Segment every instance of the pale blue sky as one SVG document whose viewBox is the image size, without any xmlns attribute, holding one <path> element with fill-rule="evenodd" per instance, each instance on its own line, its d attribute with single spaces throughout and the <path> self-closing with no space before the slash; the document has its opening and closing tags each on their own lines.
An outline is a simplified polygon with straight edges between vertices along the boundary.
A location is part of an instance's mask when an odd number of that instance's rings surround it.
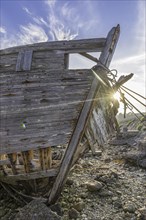
<svg viewBox="0 0 146 220">
<path fill-rule="evenodd" d="M 127 86 L 139 92 L 140 94 L 145 95 L 146 80 L 145 73 L 145 55 L 146 45 L 145 41 L 146 11 L 146 0 L 90 0 L 76 0 L 72 1 L 54 0 L 29 0 L 25 1 L 21 0 L 1 0 L 0 34 L 1 40 L 1 48 L 11 47 L 17 45 L 33 43 L 53 40 L 89 38 L 101 37 L 105 37 L 110 29 L 118 24 L 121 26 L 121 33 L 113 61 L 110 68 L 116 68 L 120 74 L 127 73 L 133 72 L 135 74 L 132 80 L 127 83 Z M 83 62 L 86 67 L 93 66 L 82 59 L 80 66 Z"/>
</svg>

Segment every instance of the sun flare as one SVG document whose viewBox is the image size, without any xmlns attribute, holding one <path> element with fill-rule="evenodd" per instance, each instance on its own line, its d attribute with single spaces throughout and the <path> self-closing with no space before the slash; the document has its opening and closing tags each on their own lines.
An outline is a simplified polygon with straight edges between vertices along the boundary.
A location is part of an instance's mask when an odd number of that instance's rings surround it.
<svg viewBox="0 0 146 220">
<path fill-rule="evenodd" d="M 119 102 L 120 100 L 120 94 L 121 93 L 117 92 L 113 94 L 114 99 L 118 100 Z"/>
</svg>

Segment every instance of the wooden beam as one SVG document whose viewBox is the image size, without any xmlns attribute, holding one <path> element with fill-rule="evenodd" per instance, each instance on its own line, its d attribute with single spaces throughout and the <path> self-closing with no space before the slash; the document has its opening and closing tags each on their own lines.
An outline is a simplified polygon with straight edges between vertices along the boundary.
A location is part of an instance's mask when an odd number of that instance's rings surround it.
<svg viewBox="0 0 146 220">
<path fill-rule="evenodd" d="M 100 62 L 99 61 L 96 57 L 94 57 L 91 55 L 87 53 L 78 53 L 81 55 L 87 58 L 96 63 Z"/>
<path fill-rule="evenodd" d="M 64 55 L 64 69 L 68 69 L 69 67 L 69 54 L 67 53 L 65 54 Z"/>
<path fill-rule="evenodd" d="M 21 50 L 25 51 L 26 50 L 32 49 L 34 51 L 43 51 L 52 50 L 50 51 L 56 50 L 56 53 L 69 53 L 88 52 L 100 52 L 102 51 L 105 44 L 105 38 L 95 38 L 91 39 L 83 39 L 77 40 L 63 41 L 59 41 L 47 42 L 32 44 L 23 46 L 19 46 L 5 49 L 4 50 L 0 50 L 0 55 L 4 55 L 13 53 L 17 53 Z"/>
<path fill-rule="evenodd" d="M 108 34 L 106 41 L 105 46 L 100 56 L 99 61 L 104 65 L 107 67 L 109 67 L 111 61 L 116 47 L 119 37 L 120 33 L 120 25 L 117 25 L 117 27 L 113 27 L 109 33 Z"/>
</svg>

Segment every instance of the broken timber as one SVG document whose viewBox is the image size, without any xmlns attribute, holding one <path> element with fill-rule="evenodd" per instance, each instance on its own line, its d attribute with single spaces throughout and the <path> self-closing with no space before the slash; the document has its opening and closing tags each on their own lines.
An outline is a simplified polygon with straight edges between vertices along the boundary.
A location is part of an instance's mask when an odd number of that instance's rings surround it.
<svg viewBox="0 0 146 220">
<path fill-rule="evenodd" d="M 106 77 L 108 68 L 110 64 L 119 36 L 120 30 L 119 26 L 112 28 L 107 37 L 94 39 L 66 41 L 48 42 L 10 48 L 0 51 L 1 57 L 0 66 L 1 64 L 0 76 L 1 80 L 0 85 L 1 91 L 0 95 L 1 107 L 1 113 L 0 117 L 1 121 L 0 133 L 1 137 L 0 148 L 0 154 L 1 158 L 0 162 L 1 172 L 0 181 L 15 184 L 20 181 L 22 185 L 31 185 L 31 189 L 40 190 L 40 180 L 46 188 L 46 179 L 49 193 L 48 198 L 48 204 L 55 203 L 60 194 L 68 173 L 75 162 L 89 145 L 93 153 L 95 150 L 93 145 L 104 145 L 110 134 L 116 131 L 117 122 L 112 107 L 113 103 L 109 95 L 113 89 Z M 96 66 L 91 69 L 96 69 L 96 77 L 91 70 L 87 69 L 72 70 L 68 69 L 69 65 L 69 53 L 77 53 L 95 62 Z M 89 52 L 101 52 L 99 59 L 98 59 L 89 54 Z M 106 80 L 106 86 L 101 82 Z"/>
</svg>

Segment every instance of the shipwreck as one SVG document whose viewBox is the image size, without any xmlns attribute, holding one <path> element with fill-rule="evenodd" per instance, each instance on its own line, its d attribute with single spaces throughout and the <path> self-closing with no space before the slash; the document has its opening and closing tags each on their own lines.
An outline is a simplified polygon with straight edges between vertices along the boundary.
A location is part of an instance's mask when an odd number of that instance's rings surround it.
<svg viewBox="0 0 146 220">
<path fill-rule="evenodd" d="M 112 95 L 117 90 L 118 84 L 111 82 L 109 66 L 113 56 L 118 40 L 120 32 L 120 25 L 113 27 L 105 38 L 86 39 L 67 41 L 61 41 L 47 42 L 9 48 L 0 51 L 1 58 L 0 61 L 0 101 L 1 105 L 0 120 L 0 166 L 1 170 L 0 177 L 0 182 L 13 187 L 13 189 L 26 189 L 26 193 L 31 195 L 32 191 L 36 196 L 44 195 L 47 199 L 48 204 L 54 203 L 59 197 L 68 174 L 70 170 L 79 158 L 86 150 L 91 149 L 94 155 L 97 148 L 105 144 L 111 134 L 118 131 L 118 124 L 116 119 L 117 107 Z M 96 65 L 89 69 L 69 69 L 69 55 L 73 53 L 79 54 L 95 62 Z M 97 52 L 101 54 L 98 59 L 90 54 L 92 52 Z"/>
</svg>

